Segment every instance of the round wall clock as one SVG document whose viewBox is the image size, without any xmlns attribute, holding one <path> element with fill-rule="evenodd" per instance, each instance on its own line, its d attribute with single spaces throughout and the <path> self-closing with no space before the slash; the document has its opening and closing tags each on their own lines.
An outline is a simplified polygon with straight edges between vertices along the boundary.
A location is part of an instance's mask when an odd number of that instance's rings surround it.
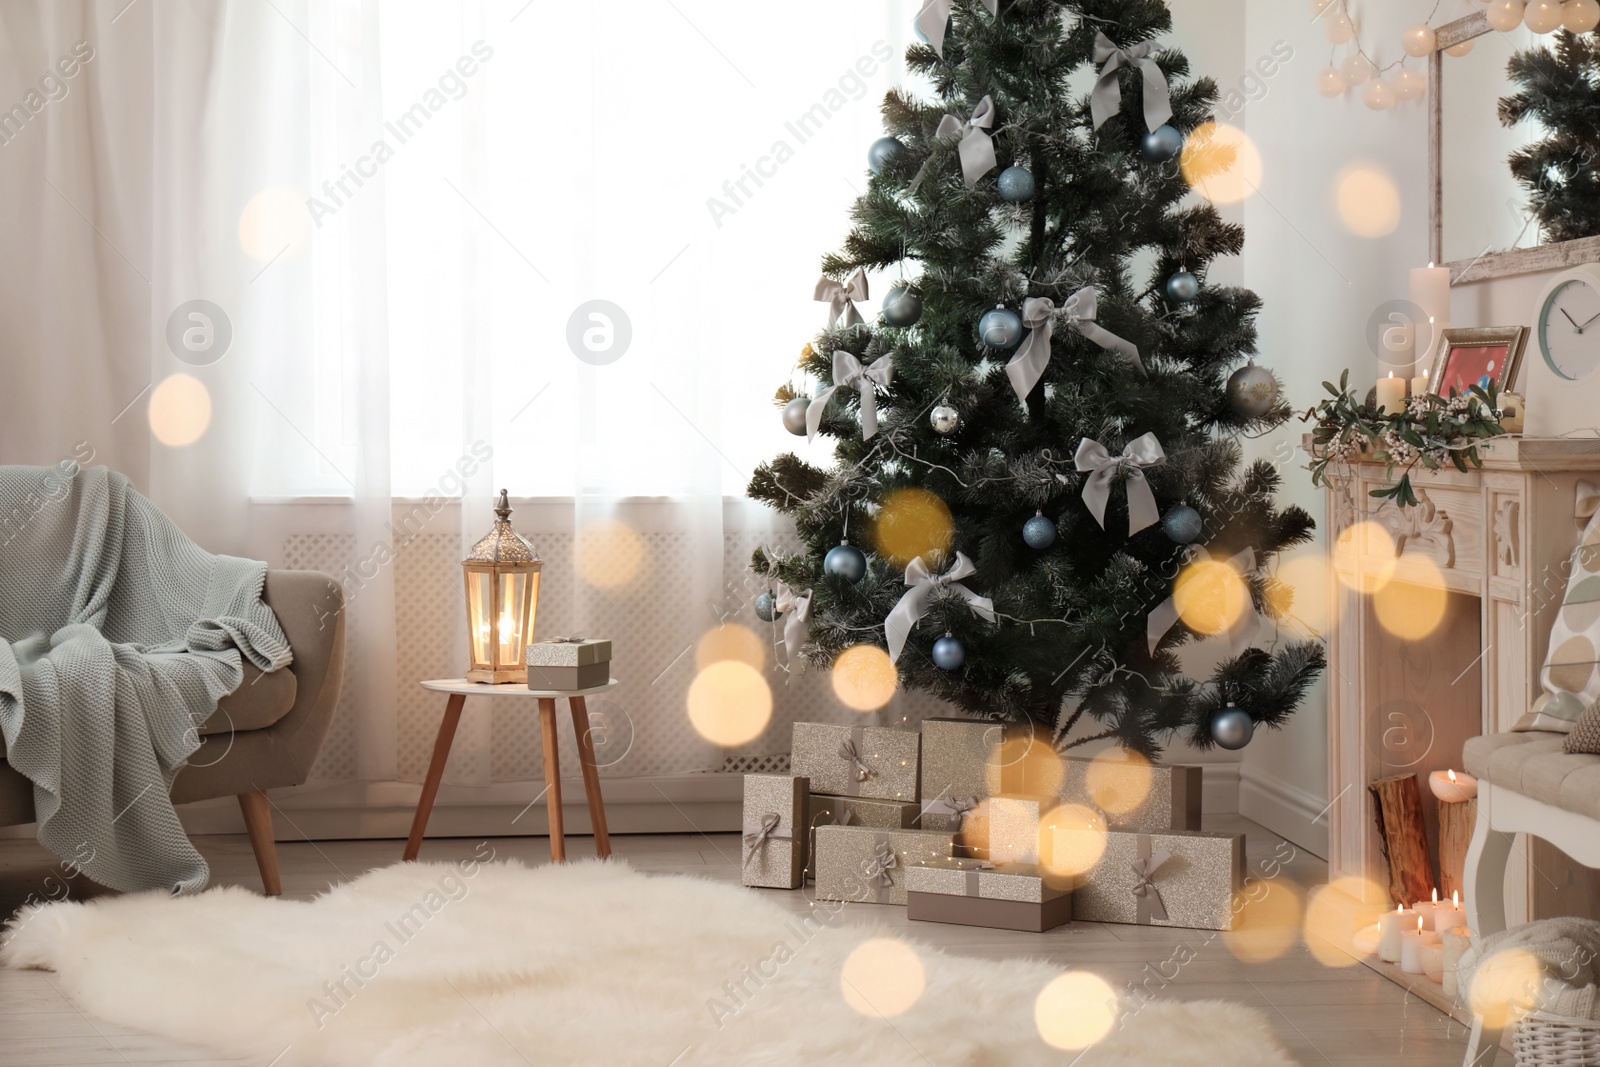
<svg viewBox="0 0 1600 1067">
<path fill-rule="evenodd" d="M 1542 294 L 1535 309 L 1535 320 L 1539 350 L 1546 364 L 1559 378 L 1571 381 L 1581 380 L 1600 369 L 1600 264 L 1590 263 L 1577 266 L 1558 275 Z"/>
</svg>

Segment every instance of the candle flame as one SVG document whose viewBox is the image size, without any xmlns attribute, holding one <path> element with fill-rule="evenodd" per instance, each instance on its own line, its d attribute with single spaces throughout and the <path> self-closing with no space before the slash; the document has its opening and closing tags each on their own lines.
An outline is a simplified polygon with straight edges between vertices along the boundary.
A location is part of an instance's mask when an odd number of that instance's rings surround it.
<svg viewBox="0 0 1600 1067">
<path fill-rule="evenodd" d="M 1424 921 L 1424 917 L 1419 915 L 1417 921 L 1417 927 L 1419 934 L 1423 932 Z"/>
<path fill-rule="evenodd" d="M 1402 904 L 1397 903 L 1396 910 L 1397 914 L 1402 912 L 1404 909 Z"/>
<path fill-rule="evenodd" d="M 1432 892 L 1432 903 L 1437 904 L 1439 900 L 1438 890 L 1435 886 Z"/>
<path fill-rule="evenodd" d="M 1434 261 L 1429 261 L 1428 265 L 1429 269 L 1434 269 L 1435 265 Z"/>
<path fill-rule="evenodd" d="M 1452 892 L 1452 901 L 1455 908 L 1459 909 L 1460 905 L 1460 893 L 1459 889 Z"/>
<path fill-rule="evenodd" d="M 1394 375 L 1393 371 L 1389 371 L 1391 372 L 1388 372 L 1388 377 L 1392 379 Z"/>
</svg>

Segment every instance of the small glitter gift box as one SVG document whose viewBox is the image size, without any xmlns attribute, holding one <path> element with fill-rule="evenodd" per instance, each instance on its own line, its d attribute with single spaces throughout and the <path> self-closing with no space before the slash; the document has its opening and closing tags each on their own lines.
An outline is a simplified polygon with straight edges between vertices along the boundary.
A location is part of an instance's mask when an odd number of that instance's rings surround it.
<svg viewBox="0 0 1600 1067">
<path fill-rule="evenodd" d="M 559 639 L 527 645 L 528 685 L 530 689 L 565 691 L 593 688 L 606 685 L 609 680 L 612 649 L 610 639 Z"/>
<path fill-rule="evenodd" d="M 1040 867 L 1023 864 L 995 865 L 981 860 L 955 858 L 923 861 L 908 868 L 906 875 L 908 919 L 1038 932 L 1062 925 L 1072 920 L 1072 896 L 1064 886 L 1052 885 Z"/>
<path fill-rule="evenodd" d="M 1004 739 L 1004 727 L 988 721 L 950 718 L 925 719 L 922 724 L 920 791 L 925 809 L 921 826 L 930 829 L 958 829 L 976 803 L 989 794 L 985 768 Z"/>
<path fill-rule="evenodd" d="M 811 793 L 808 804 L 810 835 L 806 872 L 808 879 L 815 878 L 815 831 L 818 826 L 828 825 L 864 826 L 885 829 L 908 829 L 917 827 L 921 811 L 918 803 L 874 799 L 833 796 Z"/>
<path fill-rule="evenodd" d="M 917 800 L 920 735 L 914 732 L 869 726 L 795 722 L 792 735 L 791 771 L 810 778 L 812 791 L 819 794 L 907 801 Z"/>
<path fill-rule="evenodd" d="M 816 899 L 906 904 L 906 872 L 910 864 L 950 856 L 953 836 L 947 832 L 912 829 L 885 829 L 869 827 L 822 825 L 816 829 Z"/>
<path fill-rule="evenodd" d="M 1232 930 L 1235 916 L 1235 900 L 1243 885 L 1245 835 L 1179 831 L 1146 833 L 1053 827 L 1053 870 L 1087 870 L 1073 881 L 1074 916 L 1077 920 L 1216 930 Z"/>
<path fill-rule="evenodd" d="M 804 884 L 806 841 L 808 786 L 806 777 L 790 775 L 746 774 L 743 785 L 743 836 L 741 844 L 741 881 L 744 886 L 798 889 Z"/>
<path fill-rule="evenodd" d="M 1102 812 L 1112 830 L 1152 832 L 1200 829 L 1202 767 L 1154 765 L 1137 756 L 1120 757 L 1116 752 L 1091 759 L 1067 758 L 1061 796 L 1064 801 L 1088 805 Z"/>
</svg>

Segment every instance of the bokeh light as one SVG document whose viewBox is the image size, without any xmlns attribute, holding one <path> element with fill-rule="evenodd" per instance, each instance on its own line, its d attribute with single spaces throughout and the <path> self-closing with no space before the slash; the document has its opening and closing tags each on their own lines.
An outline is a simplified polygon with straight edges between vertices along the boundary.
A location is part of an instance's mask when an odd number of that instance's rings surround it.
<svg viewBox="0 0 1600 1067">
<path fill-rule="evenodd" d="M 278 186 L 264 189 L 249 200 L 241 213 L 238 230 L 240 245 L 245 254 L 260 262 L 268 262 L 277 258 L 290 256 L 303 245 L 309 234 L 311 221 L 304 195 L 293 188 Z"/>
<path fill-rule="evenodd" d="M 743 662 L 760 671 L 766 667 L 766 644 L 752 629 L 737 623 L 724 623 L 706 632 L 697 644 L 695 658 L 697 670 L 702 670 L 715 663 L 728 660 Z"/>
<path fill-rule="evenodd" d="M 151 393 L 148 411 L 148 419 L 152 432 L 159 442 L 170 447 L 184 447 L 197 441 L 207 430 L 212 414 L 212 405 L 209 391 L 201 381 L 187 374 L 176 373 L 161 381 Z"/>
<path fill-rule="evenodd" d="M 1057 796 L 1065 780 L 1065 764 L 1061 755 L 1054 750 L 1048 732 L 1041 728 L 1013 727 L 1007 730 L 1001 743 L 992 747 L 988 753 L 985 774 L 987 791 L 992 795 L 1011 793 L 1044 796 Z"/>
<path fill-rule="evenodd" d="M 1485 1027 L 1502 1028 L 1536 1003 L 1542 975 L 1539 959 L 1526 949 L 1508 948 L 1495 953 L 1482 962 L 1473 976 L 1468 998 L 1472 1011 L 1483 1017 Z"/>
<path fill-rule="evenodd" d="M 1302 928 L 1303 902 L 1298 890 L 1282 879 L 1272 880 L 1255 880 L 1234 896 L 1234 928 L 1222 933 L 1224 944 L 1235 957 L 1246 962 L 1262 962 L 1279 958 L 1287 953 L 1297 942 Z"/>
<path fill-rule="evenodd" d="M 1341 583 L 1355 591 L 1377 592 L 1387 583 L 1394 570 L 1395 550 L 1393 538 L 1385 527 L 1374 521 L 1367 520 L 1352 524 L 1340 532 L 1334 543 L 1333 560 L 1336 575 Z"/>
<path fill-rule="evenodd" d="M 1280 588 L 1269 594 L 1276 609 L 1291 616 L 1313 632 L 1326 634 L 1330 625 L 1329 598 L 1330 570 L 1326 559 L 1320 551 L 1301 551 L 1283 558 L 1274 576 Z"/>
<path fill-rule="evenodd" d="M 875 938 L 864 942 L 851 952 L 842 966 L 840 982 L 842 995 L 848 1005 L 864 1016 L 886 1018 L 904 1013 L 918 1001 L 926 986 L 926 975 L 920 958 L 911 946 L 895 938 Z"/>
<path fill-rule="evenodd" d="M 898 687 L 898 671 L 885 650 L 872 645 L 858 645 L 847 649 L 836 658 L 831 673 L 833 690 L 838 699 L 853 711 L 866 712 L 877 710 L 889 702 Z"/>
<path fill-rule="evenodd" d="M 1057 880 L 1070 880 L 1089 873 L 1101 862 L 1108 844 L 1107 825 L 1103 815 L 1088 806 L 1068 802 L 1051 810 L 1041 821 L 1041 835 L 1048 835 L 1049 848 L 1040 856 L 1041 865 Z"/>
<path fill-rule="evenodd" d="M 926 557 L 931 564 L 933 558 L 949 551 L 954 535 L 953 521 L 948 505 L 935 494 L 922 488 L 906 488 L 893 491 L 886 496 L 873 524 L 873 537 L 878 554 L 887 559 L 899 570 L 920 556 Z"/>
<path fill-rule="evenodd" d="M 1384 909 L 1379 901 L 1387 899 L 1387 890 L 1371 880 L 1355 876 L 1344 876 L 1324 885 L 1313 888 L 1306 901 L 1303 931 L 1306 944 L 1312 955 L 1326 967 L 1343 967 L 1358 963 L 1359 959 L 1343 948 L 1362 929 L 1376 922 L 1378 916 Z"/>
<path fill-rule="evenodd" d="M 1154 771 L 1150 760 L 1137 752 L 1116 746 L 1092 758 L 1086 773 L 1086 784 L 1089 797 L 1093 804 L 1108 814 L 1117 815 L 1128 813 L 1143 803 L 1153 787 Z"/>
<path fill-rule="evenodd" d="M 1075 1051 L 1090 1047 L 1108 1035 L 1116 1024 L 1119 1008 L 1117 994 L 1103 978 L 1087 971 L 1071 971 L 1051 979 L 1036 998 L 1034 1014 L 1035 1024 L 1042 1039 L 1055 1049 Z"/>
<path fill-rule="evenodd" d="M 1397 637 L 1408 640 L 1420 640 L 1431 634 L 1444 619 L 1448 598 L 1443 574 L 1431 558 L 1416 553 L 1405 557 L 1404 569 L 1400 570 L 1373 595 L 1374 606 L 1377 618 L 1384 630 Z"/>
<path fill-rule="evenodd" d="M 1374 166 L 1354 165 L 1343 169 L 1336 178 L 1336 198 L 1339 214 L 1346 227 L 1357 236 L 1371 238 L 1387 236 L 1397 229 L 1401 216 L 1401 202 L 1398 188 L 1388 174 Z"/>
<path fill-rule="evenodd" d="M 644 539 L 627 524 L 608 518 L 588 524 L 577 535 L 575 550 L 575 565 L 580 576 L 591 586 L 603 589 L 617 588 L 631 581 L 640 570 L 646 555 Z"/>
<path fill-rule="evenodd" d="M 1179 574 L 1173 587 L 1173 603 L 1180 618 L 1191 630 L 1203 635 L 1213 635 L 1226 631 L 1238 622 L 1251 607 L 1249 589 L 1240 573 L 1227 562 L 1221 560 L 1201 559 L 1187 566 Z"/>
<path fill-rule="evenodd" d="M 750 742 L 762 733 L 772 715 L 772 696 L 770 687 L 761 673 L 748 664 L 735 660 L 725 660 L 711 664 L 699 672 L 691 684 L 687 696 L 687 709 L 692 726 L 705 740 L 722 747 L 736 747 Z"/>
<path fill-rule="evenodd" d="M 1255 143 L 1240 129 L 1229 124 L 1208 122 L 1198 127 L 1187 136 L 1180 160 L 1180 169 L 1185 178 L 1200 194 L 1213 203 L 1234 203 L 1246 199 L 1259 189 L 1263 175 L 1262 157 Z"/>
</svg>

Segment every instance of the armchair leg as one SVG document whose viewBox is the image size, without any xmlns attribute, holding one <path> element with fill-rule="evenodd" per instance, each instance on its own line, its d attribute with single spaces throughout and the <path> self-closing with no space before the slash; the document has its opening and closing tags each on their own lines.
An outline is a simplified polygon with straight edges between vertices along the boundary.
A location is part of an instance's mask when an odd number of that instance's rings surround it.
<svg viewBox="0 0 1600 1067">
<path fill-rule="evenodd" d="M 269 800 L 261 790 L 238 794 L 239 801 L 263 883 L 265 893 L 268 897 L 281 895 L 282 890 Z"/>
</svg>

